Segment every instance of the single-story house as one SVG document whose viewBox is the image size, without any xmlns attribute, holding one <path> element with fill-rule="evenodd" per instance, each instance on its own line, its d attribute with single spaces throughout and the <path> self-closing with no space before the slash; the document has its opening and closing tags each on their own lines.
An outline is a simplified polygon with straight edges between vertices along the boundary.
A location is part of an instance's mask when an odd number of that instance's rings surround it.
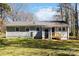
<svg viewBox="0 0 79 59">
<path fill-rule="evenodd" d="M 40 22 L 42 21 L 37 22 L 39 21 L 35 22 L 25 22 L 17 21 L 15 22 L 8 22 L 4 23 L 6 24 L 6 37 L 24 37 L 38 39 L 47 39 L 60 38 L 62 40 L 67 40 L 69 37 L 69 29 L 68 24 L 64 23 L 66 22 L 56 21 L 51 21 L 53 22 L 45 21 Z"/>
</svg>

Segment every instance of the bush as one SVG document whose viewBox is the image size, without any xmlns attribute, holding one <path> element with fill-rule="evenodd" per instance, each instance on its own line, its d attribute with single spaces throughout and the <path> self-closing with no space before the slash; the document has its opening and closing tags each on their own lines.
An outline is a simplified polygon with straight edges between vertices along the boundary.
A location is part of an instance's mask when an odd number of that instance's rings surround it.
<svg viewBox="0 0 79 59">
<path fill-rule="evenodd" d="M 0 45 L 8 45 L 8 40 L 3 38 L 0 38 Z"/>
</svg>

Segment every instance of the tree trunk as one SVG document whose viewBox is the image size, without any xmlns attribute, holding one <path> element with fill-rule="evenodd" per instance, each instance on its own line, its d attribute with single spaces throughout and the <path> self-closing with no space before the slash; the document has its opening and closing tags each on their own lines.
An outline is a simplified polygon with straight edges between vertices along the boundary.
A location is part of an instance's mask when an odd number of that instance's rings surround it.
<svg viewBox="0 0 79 59">
<path fill-rule="evenodd" d="M 77 2 L 75 5 L 75 34 L 77 40 L 78 38 L 78 17 L 77 6 Z"/>
</svg>

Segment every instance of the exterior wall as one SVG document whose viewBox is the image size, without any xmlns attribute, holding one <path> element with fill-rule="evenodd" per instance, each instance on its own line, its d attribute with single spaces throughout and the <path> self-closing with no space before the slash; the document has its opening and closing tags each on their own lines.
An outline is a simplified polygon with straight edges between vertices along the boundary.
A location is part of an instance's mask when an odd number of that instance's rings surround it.
<svg viewBox="0 0 79 59">
<path fill-rule="evenodd" d="M 6 37 L 30 37 L 30 33 L 28 32 L 6 32 Z"/>
<path fill-rule="evenodd" d="M 42 31 L 31 30 L 30 29 L 29 34 L 31 34 L 31 31 L 33 33 L 33 37 L 31 38 L 41 38 L 42 37 L 42 33 L 41 35 Z M 32 36 L 30 36 L 30 37 L 31 37 Z"/>
<path fill-rule="evenodd" d="M 67 40 L 68 39 L 69 31 L 68 33 L 69 29 L 68 31 L 69 28 L 67 27 L 66 26 L 64 31 L 63 32 L 63 27 L 60 27 L 61 29 L 59 32 L 58 28 L 55 28 L 55 37 L 57 37 L 61 39 L 62 40 Z"/>
<path fill-rule="evenodd" d="M 41 33 L 36 32 L 38 31 L 30 31 L 28 32 L 6 32 L 6 37 L 31 37 L 31 32 L 33 33 L 33 37 L 32 38 L 36 37 L 37 35 L 39 38 L 40 34 Z M 38 33 L 38 35 L 36 34 Z"/>
<path fill-rule="evenodd" d="M 15 31 L 6 31 L 6 37 L 25 37 L 29 38 L 34 38 L 39 39 L 37 38 L 44 39 L 45 39 L 45 28 L 43 28 L 39 27 L 40 28 L 38 32 L 36 29 L 37 27 L 29 27 L 29 31 L 21 31 L 23 32 L 17 31 L 19 32 Z M 68 30 L 64 31 L 58 31 L 57 27 L 56 29 L 55 27 L 55 37 L 58 37 L 62 40 L 67 40 L 68 38 L 68 33 L 69 35 Z M 47 28 L 48 30 L 48 39 L 52 39 L 52 28 Z M 31 37 L 31 33 L 32 33 L 32 37 Z M 68 29 L 68 28 L 67 27 L 67 29 Z"/>
<path fill-rule="evenodd" d="M 45 39 L 45 32 L 43 28 L 42 29 L 42 39 Z"/>
<path fill-rule="evenodd" d="M 51 39 L 52 39 L 51 36 L 51 32 L 52 34 L 51 29 L 52 28 L 42 28 L 42 39 L 46 39 L 46 40 Z M 48 36 L 47 38 L 45 36 L 46 32 L 45 34 L 45 29 L 48 29 L 48 34 L 47 32 Z"/>
<path fill-rule="evenodd" d="M 52 28 L 50 28 L 49 31 L 49 39 L 52 39 Z"/>
<path fill-rule="evenodd" d="M 12 31 L 14 30 L 10 31 L 6 31 L 6 37 L 25 37 L 29 38 L 29 37 L 32 38 L 42 38 L 42 31 L 41 27 L 39 31 L 36 30 L 37 27 L 29 27 L 29 31 Z M 32 37 L 31 37 L 31 33 L 32 33 Z"/>
<path fill-rule="evenodd" d="M 32 31 L 33 35 L 33 38 L 39 39 L 40 38 L 41 40 L 42 36 L 42 29 L 38 27 L 31 27 L 29 31 L 31 33 Z M 39 31 L 37 31 L 37 28 L 39 28 Z"/>
<path fill-rule="evenodd" d="M 62 40 L 66 40 L 70 37 L 68 37 L 69 33 L 68 30 L 69 32 L 68 28 L 69 29 L 67 26 L 63 32 L 62 28 L 64 27 L 54 27 L 55 31 L 53 32 L 52 33 L 52 28 L 51 28 L 49 33 L 51 33 L 49 35 L 51 39 L 54 38 L 58 38 Z M 61 28 L 61 30 L 58 29 Z"/>
<path fill-rule="evenodd" d="M 68 36 L 67 31 L 57 31 L 56 33 L 55 31 L 55 36 L 60 38 L 62 40 L 67 40 L 68 39 L 67 36 Z"/>
</svg>

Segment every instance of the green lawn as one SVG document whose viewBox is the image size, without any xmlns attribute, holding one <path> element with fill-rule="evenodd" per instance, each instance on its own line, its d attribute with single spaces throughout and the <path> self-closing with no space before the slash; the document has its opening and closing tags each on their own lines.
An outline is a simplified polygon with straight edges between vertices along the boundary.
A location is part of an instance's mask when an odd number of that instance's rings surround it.
<svg viewBox="0 0 79 59">
<path fill-rule="evenodd" d="M 75 56 L 79 55 L 79 40 L 36 40 L 32 39 L 34 40 L 30 39 L 32 40 L 26 39 L 16 39 L 18 40 L 14 39 L 1 39 L 0 42 L 1 43 L 0 46 L 0 56 L 22 56 L 20 55 L 25 56 Z"/>
</svg>

